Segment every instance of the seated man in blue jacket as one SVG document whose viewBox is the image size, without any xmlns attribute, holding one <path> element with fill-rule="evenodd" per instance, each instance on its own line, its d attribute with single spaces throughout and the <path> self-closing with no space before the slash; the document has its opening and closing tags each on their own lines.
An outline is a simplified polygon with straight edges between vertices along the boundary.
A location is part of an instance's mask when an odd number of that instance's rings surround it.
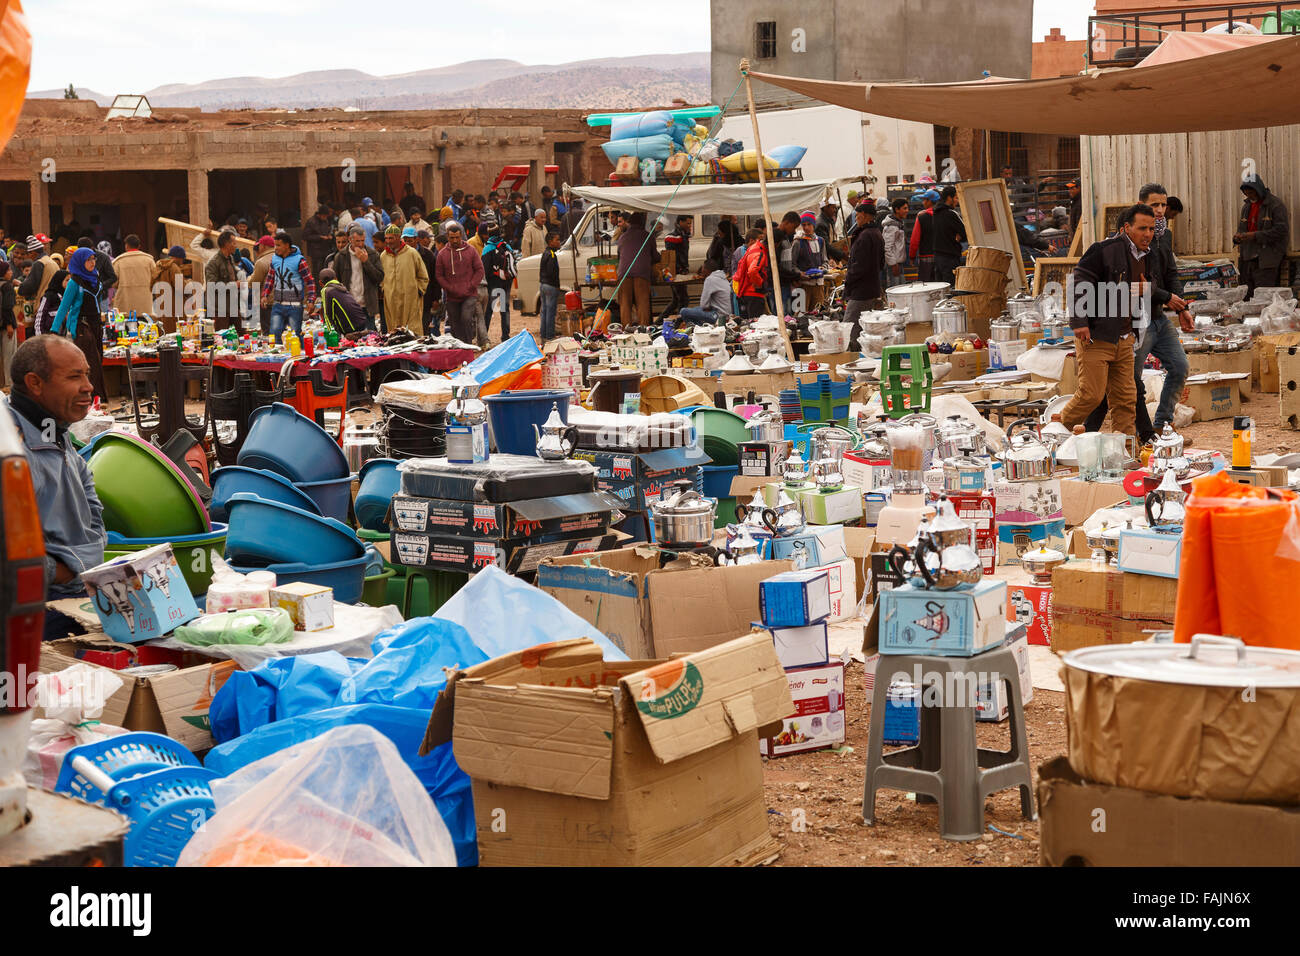
<svg viewBox="0 0 1300 956">
<path fill-rule="evenodd" d="M 48 334 L 28 339 L 15 351 L 11 368 L 12 390 L 7 404 L 22 435 L 44 533 L 47 597 L 51 600 L 85 595 L 80 572 L 103 563 L 106 538 L 101 506 L 87 462 L 77 453 L 67 432 L 70 425 L 87 417 L 95 396 L 89 377 L 89 367 L 80 348 L 63 336 Z M 45 639 L 64 636 L 74 629 L 70 618 L 55 611 L 46 611 Z"/>
</svg>

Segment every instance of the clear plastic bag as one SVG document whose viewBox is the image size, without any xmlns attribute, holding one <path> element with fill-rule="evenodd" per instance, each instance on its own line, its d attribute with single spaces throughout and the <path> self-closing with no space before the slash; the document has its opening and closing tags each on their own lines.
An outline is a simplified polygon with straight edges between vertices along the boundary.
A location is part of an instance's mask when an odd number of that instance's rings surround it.
<svg viewBox="0 0 1300 956">
<path fill-rule="evenodd" d="M 278 608 L 251 608 L 201 616 L 189 624 L 178 627 L 174 633 L 175 638 L 184 643 L 196 646 L 229 645 L 262 645 L 282 643 L 292 639 L 294 632 L 292 619 L 284 609 Z"/>
<path fill-rule="evenodd" d="M 456 866 L 453 841 L 433 801 L 388 738 L 372 727 L 360 724 L 334 728 L 319 736 L 270 755 L 210 784 L 218 810 L 187 844 L 178 861 L 178 866 Z"/>
</svg>

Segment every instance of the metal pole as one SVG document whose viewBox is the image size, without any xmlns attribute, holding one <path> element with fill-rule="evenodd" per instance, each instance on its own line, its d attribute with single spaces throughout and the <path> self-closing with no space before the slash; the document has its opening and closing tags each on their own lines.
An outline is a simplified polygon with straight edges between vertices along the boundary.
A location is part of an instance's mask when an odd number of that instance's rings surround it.
<svg viewBox="0 0 1300 956">
<path fill-rule="evenodd" d="M 779 273 L 778 258 L 771 224 L 772 219 L 767 196 L 765 166 L 749 71 L 749 59 L 743 59 L 740 63 L 740 71 L 744 77 L 749 112 L 755 143 L 756 163 L 765 222 L 765 229 L 769 253 L 770 268 L 773 284 L 776 312 L 779 319 L 778 328 L 784 342 L 788 360 L 794 362 L 794 353 L 786 328 Z"/>
</svg>

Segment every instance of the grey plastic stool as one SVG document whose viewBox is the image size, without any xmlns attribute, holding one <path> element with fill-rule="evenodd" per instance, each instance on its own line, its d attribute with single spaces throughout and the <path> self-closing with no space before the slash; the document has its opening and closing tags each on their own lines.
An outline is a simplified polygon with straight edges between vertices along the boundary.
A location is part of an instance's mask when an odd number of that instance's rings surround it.
<svg viewBox="0 0 1300 956">
<path fill-rule="evenodd" d="M 969 658 L 904 655 L 882 655 L 876 672 L 863 797 L 863 821 L 873 824 L 876 790 L 886 788 L 917 792 L 917 802 L 939 802 L 941 837 L 956 841 L 978 840 L 984 831 L 984 800 L 989 794 L 1018 785 L 1024 818 L 1036 820 L 1018 666 L 1013 652 L 1004 645 Z M 918 666 L 922 676 L 919 744 L 887 755 L 883 753 L 884 712 L 891 678 L 901 673 L 913 681 Z M 1007 752 L 979 749 L 976 740 L 976 692 L 980 679 L 1006 682 L 1009 707 L 1011 749 Z M 926 701 L 937 701 L 937 706 L 925 706 Z"/>
</svg>

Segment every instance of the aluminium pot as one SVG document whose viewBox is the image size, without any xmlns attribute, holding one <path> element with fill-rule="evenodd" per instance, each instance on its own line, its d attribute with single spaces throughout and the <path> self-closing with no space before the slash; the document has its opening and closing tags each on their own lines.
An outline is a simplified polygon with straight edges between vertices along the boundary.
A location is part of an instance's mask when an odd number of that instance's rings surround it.
<svg viewBox="0 0 1300 956">
<path fill-rule="evenodd" d="M 750 440 L 756 442 L 779 442 L 784 441 L 784 421 L 779 412 L 766 411 L 758 413 L 749 419 L 746 425 L 750 432 Z"/>
<path fill-rule="evenodd" d="M 966 310 L 964 305 L 958 300 L 954 298 L 947 298 L 934 306 L 932 313 L 933 333 L 938 336 L 946 333 L 954 335 L 964 335 L 968 331 Z"/>
<path fill-rule="evenodd" d="M 673 484 L 677 490 L 652 506 L 653 520 L 657 543 L 665 547 L 698 548 L 708 546 L 712 541 L 717 505 L 716 500 L 704 496 L 695 490 L 693 482 L 685 480 Z"/>
<path fill-rule="evenodd" d="M 977 424 L 959 415 L 951 415 L 939 422 L 936 433 L 936 456 L 941 459 L 959 457 L 965 454 L 981 455 L 987 453 L 987 441 L 983 431 Z"/>
<path fill-rule="evenodd" d="M 907 323 L 931 322 L 933 307 L 946 296 L 951 288 L 950 283 L 940 282 L 916 282 L 891 287 L 886 290 L 886 298 L 891 308 L 906 309 L 908 313 Z"/>
<path fill-rule="evenodd" d="M 1007 315 L 1018 322 L 1021 330 L 1027 332 L 1036 332 L 1041 328 L 1043 317 L 1036 298 L 1028 293 L 1022 292 L 1007 300 Z"/>
<path fill-rule="evenodd" d="M 1013 341 L 1018 339 L 1020 331 L 1020 321 L 1004 312 L 990 322 L 989 340 L 994 342 Z"/>
</svg>

